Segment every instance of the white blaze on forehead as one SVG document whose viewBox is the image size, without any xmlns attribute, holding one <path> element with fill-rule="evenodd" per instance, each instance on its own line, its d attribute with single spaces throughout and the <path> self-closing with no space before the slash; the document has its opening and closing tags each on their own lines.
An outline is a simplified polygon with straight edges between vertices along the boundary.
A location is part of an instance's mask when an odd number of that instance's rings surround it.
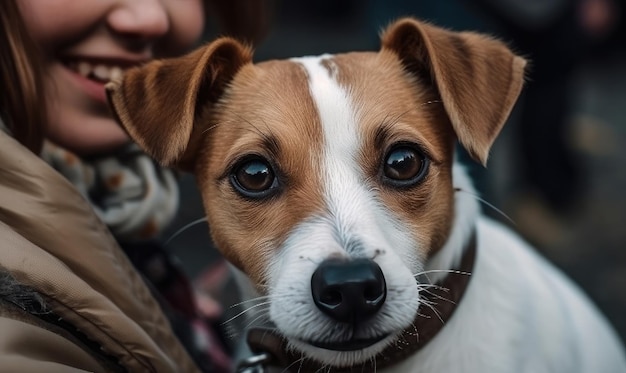
<svg viewBox="0 0 626 373">
<path fill-rule="evenodd" d="M 356 254 L 371 256 L 378 249 L 388 249 L 399 250 L 399 255 L 407 254 L 411 259 L 415 259 L 415 247 L 391 212 L 380 203 L 374 191 L 367 185 L 367 181 L 359 160 L 363 145 L 362 135 L 359 129 L 359 110 L 355 107 L 349 92 L 336 81 L 337 70 L 329 54 L 317 57 L 305 57 L 292 60 L 304 66 L 308 76 L 310 93 L 317 108 L 324 138 L 322 161 L 321 165 L 325 198 L 329 216 L 325 217 L 335 231 L 336 237 L 345 250 L 357 249 Z"/>
<path fill-rule="evenodd" d="M 325 194 L 329 215 L 339 240 L 346 240 L 355 233 L 357 217 L 367 209 L 368 194 L 362 184 L 357 156 L 361 140 L 356 122 L 356 114 L 349 96 L 345 89 L 338 84 L 328 66 L 332 66 L 331 55 L 323 55 L 318 57 L 305 57 L 292 60 L 303 65 L 308 75 L 310 93 L 316 105 L 323 133 L 324 144 L 323 149 L 322 166 L 323 184 L 326 188 Z"/>
<path fill-rule="evenodd" d="M 308 76 L 310 92 L 317 107 L 324 135 L 326 151 L 343 158 L 355 159 L 359 144 L 359 136 L 356 125 L 356 114 L 348 94 L 338 83 L 327 68 L 322 64 L 325 60 L 328 66 L 333 66 L 330 55 L 324 55 L 317 57 L 307 57 L 292 59 L 305 67 Z"/>
</svg>

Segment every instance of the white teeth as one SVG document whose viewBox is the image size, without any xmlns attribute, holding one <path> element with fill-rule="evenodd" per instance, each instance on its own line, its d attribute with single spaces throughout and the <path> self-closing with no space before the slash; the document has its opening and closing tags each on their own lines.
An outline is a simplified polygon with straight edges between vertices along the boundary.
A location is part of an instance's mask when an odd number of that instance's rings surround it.
<svg viewBox="0 0 626 373">
<path fill-rule="evenodd" d="M 96 65 L 93 70 L 93 75 L 97 78 L 101 80 L 108 80 L 109 78 L 109 68 L 103 65 Z"/>
<path fill-rule="evenodd" d="M 91 71 L 91 66 L 89 63 L 85 62 L 80 62 L 77 66 L 77 70 L 79 74 L 85 77 L 87 77 Z"/>
<path fill-rule="evenodd" d="M 81 61 L 77 63 L 68 64 L 68 67 L 75 71 L 82 76 L 88 78 L 94 78 L 100 81 L 105 82 L 111 80 L 118 80 L 122 78 L 124 70 L 118 66 L 108 66 L 101 64 L 94 65 L 85 61 Z"/>
<path fill-rule="evenodd" d="M 119 67 L 115 66 L 110 69 L 110 73 L 109 79 L 113 81 L 114 80 L 119 80 L 122 78 L 123 74 L 123 70 Z"/>
</svg>

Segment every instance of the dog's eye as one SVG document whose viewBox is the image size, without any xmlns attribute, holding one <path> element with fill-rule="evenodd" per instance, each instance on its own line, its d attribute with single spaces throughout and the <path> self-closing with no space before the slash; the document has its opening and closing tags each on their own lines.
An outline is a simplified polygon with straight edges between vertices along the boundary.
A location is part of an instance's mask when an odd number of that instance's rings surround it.
<svg viewBox="0 0 626 373">
<path fill-rule="evenodd" d="M 266 196 L 277 186 L 277 182 L 275 174 L 269 162 L 259 157 L 255 157 L 243 161 L 236 165 L 231 173 L 231 183 L 237 191 L 246 197 L 253 198 L 261 198 Z"/>
<path fill-rule="evenodd" d="M 395 186 L 410 186 L 422 180 L 426 174 L 428 166 L 428 159 L 422 153 L 412 146 L 398 146 L 389 151 L 385 158 L 383 166 L 383 176 L 385 181 Z"/>
</svg>

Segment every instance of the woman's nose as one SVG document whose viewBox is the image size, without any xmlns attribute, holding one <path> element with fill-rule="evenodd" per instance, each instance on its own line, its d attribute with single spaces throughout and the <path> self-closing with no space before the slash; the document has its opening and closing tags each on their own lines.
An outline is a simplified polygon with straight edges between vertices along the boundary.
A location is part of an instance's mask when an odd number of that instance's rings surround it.
<svg viewBox="0 0 626 373">
<path fill-rule="evenodd" d="M 170 27 L 169 13 L 161 0 L 121 0 L 117 6 L 109 13 L 107 20 L 108 27 L 115 33 L 125 37 L 143 41 L 151 41 L 160 38 L 168 32 Z"/>
</svg>

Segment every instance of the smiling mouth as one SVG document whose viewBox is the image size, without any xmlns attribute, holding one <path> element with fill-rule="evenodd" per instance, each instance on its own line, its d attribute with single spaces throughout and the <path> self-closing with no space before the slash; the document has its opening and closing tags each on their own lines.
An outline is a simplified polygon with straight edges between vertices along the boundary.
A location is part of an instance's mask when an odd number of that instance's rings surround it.
<svg viewBox="0 0 626 373">
<path fill-rule="evenodd" d="M 63 58 L 61 62 L 67 68 L 79 75 L 85 78 L 101 84 L 105 84 L 113 80 L 118 80 L 122 78 L 125 70 L 133 66 L 139 65 L 141 63 L 133 63 L 125 61 L 116 61 L 110 60 L 94 61 L 77 58 Z"/>
<path fill-rule="evenodd" d="M 101 64 L 94 64 L 83 61 L 74 61 L 63 63 L 66 67 L 85 78 L 100 83 L 105 84 L 112 80 L 120 79 L 123 75 L 123 69 L 118 66 L 112 66 Z"/>
<path fill-rule="evenodd" d="M 371 346 L 381 341 L 389 336 L 389 334 L 384 334 L 384 335 L 372 338 L 357 338 L 346 341 L 338 342 L 332 342 L 310 341 L 306 342 L 313 346 L 327 350 L 347 352 L 345 351 L 352 351 L 361 350 Z"/>
</svg>

